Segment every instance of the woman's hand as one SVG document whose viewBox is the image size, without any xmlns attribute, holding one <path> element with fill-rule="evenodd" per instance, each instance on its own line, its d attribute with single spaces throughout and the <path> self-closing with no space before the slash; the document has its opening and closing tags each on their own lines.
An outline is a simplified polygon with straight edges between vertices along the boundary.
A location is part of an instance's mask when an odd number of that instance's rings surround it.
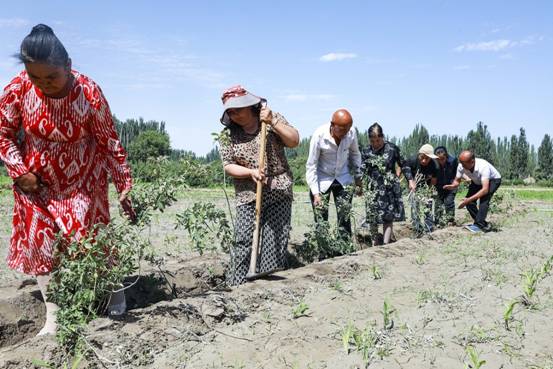
<svg viewBox="0 0 553 369">
<path fill-rule="evenodd" d="M 123 210 L 124 214 L 128 217 L 131 223 L 135 223 L 136 221 L 136 214 L 132 206 L 131 200 L 129 196 L 128 195 L 130 191 L 130 188 L 125 190 L 121 193 L 119 197 L 119 201 Z"/>
<path fill-rule="evenodd" d="M 250 176 L 253 181 L 257 183 L 260 182 L 264 184 L 266 184 L 267 183 L 266 178 L 264 173 L 258 169 L 250 169 Z"/>
<path fill-rule="evenodd" d="M 409 180 L 409 188 L 410 192 L 414 192 L 416 189 L 416 184 L 415 180 Z"/>
<path fill-rule="evenodd" d="M 14 183 L 25 193 L 34 193 L 39 192 L 42 185 L 37 175 L 33 173 L 29 172 L 29 173 L 24 174 L 15 179 Z"/>
<path fill-rule="evenodd" d="M 260 111 L 260 121 L 264 122 L 272 126 L 273 126 L 273 117 L 271 109 L 265 106 L 266 107 L 262 107 Z"/>
</svg>

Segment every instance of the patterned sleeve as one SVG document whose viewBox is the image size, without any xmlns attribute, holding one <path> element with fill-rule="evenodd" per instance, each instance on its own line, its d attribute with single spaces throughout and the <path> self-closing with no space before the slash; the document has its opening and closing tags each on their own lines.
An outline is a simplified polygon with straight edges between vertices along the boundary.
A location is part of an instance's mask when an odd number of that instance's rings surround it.
<svg viewBox="0 0 553 369">
<path fill-rule="evenodd" d="M 127 161 L 127 154 L 122 145 L 117 134 L 110 109 L 108 103 L 99 86 L 93 85 L 91 103 L 93 110 L 93 116 L 91 128 L 97 144 L 101 152 L 105 155 L 111 176 L 117 190 L 120 193 L 125 190 L 132 188 L 132 178 L 130 168 Z"/>
<path fill-rule="evenodd" d="M 21 126 L 21 106 L 22 84 L 21 78 L 18 76 L 12 80 L 10 84 L 5 88 L 0 100 L 0 158 L 4 163 L 10 177 L 14 179 L 30 171 L 24 162 L 19 148 L 17 144 L 17 135 Z"/>
<path fill-rule="evenodd" d="M 411 169 L 407 160 L 405 160 L 400 151 L 399 147 L 395 146 L 394 145 L 396 161 L 398 165 L 401 169 L 403 174 L 408 181 L 413 179 L 413 175 Z"/>
<path fill-rule="evenodd" d="M 276 125 L 281 123 L 285 125 L 290 125 L 286 119 L 279 113 L 274 111 L 272 121 L 273 121 L 273 125 Z M 267 129 L 272 130 L 272 127 L 270 126 L 267 127 L 269 128 Z"/>
<path fill-rule="evenodd" d="M 233 153 L 232 144 L 230 140 L 230 128 L 226 128 L 221 132 L 219 141 L 218 139 L 219 145 L 219 150 L 221 157 L 223 165 L 224 166 L 231 164 L 236 164 Z"/>
</svg>

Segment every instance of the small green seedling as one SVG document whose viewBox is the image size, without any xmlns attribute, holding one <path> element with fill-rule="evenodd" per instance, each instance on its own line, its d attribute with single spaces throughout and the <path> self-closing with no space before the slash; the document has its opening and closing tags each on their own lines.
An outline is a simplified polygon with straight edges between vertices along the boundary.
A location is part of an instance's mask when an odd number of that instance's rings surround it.
<svg viewBox="0 0 553 369">
<path fill-rule="evenodd" d="M 523 280 L 523 295 L 522 297 L 524 305 L 529 306 L 533 305 L 532 300 L 533 296 L 536 291 L 538 282 L 540 278 L 540 272 L 537 270 L 532 268 L 522 274 Z"/>
<path fill-rule="evenodd" d="M 348 355 L 350 351 L 350 342 L 353 337 L 355 332 L 355 328 L 351 322 L 349 322 L 347 326 L 343 329 L 342 334 L 342 341 L 344 349 L 345 350 Z"/>
<path fill-rule="evenodd" d="M 465 369 L 480 369 L 487 362 L 484 360 L 480 360 L 479 355 L 475 349 L 471 346 L 467 346 L 466 351 L 469 357 L 470 363 L 466 363 L 465 365 Z"/>
<path fill-rule="evenodd" d="M 513 300 L 508 305 L 507 303 L 506 308 L 503 314 L 504 323 L 505 327 L 506 330 L 510 331 L 509 322 L 513 320 L 513 315 L 514 307 L 520 302 L 517 300 Z"/>
<path fill-rule="evenodd" d="M 394 324 L 394 322 L 392 318 L 392 315 L 395 311 L 395 309 L 391 306 L 387 300 L 385 300 L 383 304 L 382 317 L 383 315 L 383 326 L 385 330 L 388 330 L 393 328 Z"/>
<path fill-rule="evenodd" d="M 309 308 L 309 306 L 302 300 L 293 308 L 292 313 L 294 319 L 296 319 L 303 316 L 307 316 L 307 314 L 306 313 Z"/>
<path fill-rule="evenodd" d="M 372 272 L 373 279 L 376 280 L 382 279 L 382 273 L 377 265 L 373 265 L 371 270 Z"/>
</svg>

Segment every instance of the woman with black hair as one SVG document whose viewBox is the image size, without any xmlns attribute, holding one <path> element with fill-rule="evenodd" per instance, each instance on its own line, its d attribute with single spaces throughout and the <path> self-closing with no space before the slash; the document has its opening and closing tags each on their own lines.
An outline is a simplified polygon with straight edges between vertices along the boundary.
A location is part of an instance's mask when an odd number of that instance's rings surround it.
<svg viewBox="0 0 553 369">
<path fill-rule="evenodd" d="M 399 179 L 396 173 L 396 163 L 408 181 L 410 188 L 415 188 L 415 183 L 411 171 L 396 145 L 385 140 L 382 128 L 377 122 L 368 128 L 369 146 L 362 153 L 364 179 L 367 188 L 365 193 L 366 203 L 366 222 L 370 227 L 373 235 L 377 233 L 379 224 L 383 224 L 383 238 L 382 243 L 386 244 L 390 242 L 393 234 L 393 221 L 405 221 L 405 213 Z M 375 240 L 374 244 L 380 244 L 380 240 Z"/>
<path fill-rule="evenodd" d="M 110 222 L 108 195 L 108 172 L 120 195 L 119 200 L 126 214 L 132 219 L 134 215 L 128 194 L 132 186 L 131 172 L 126 160 L 126 154 L 118 138 L 108 104 L 100 88 L 89 78 L 71 69 L 71 61 L 65 48 L 49 26 L 39 24 L 24 38 L 17 57 L 26 67 L 5 88 L 0 100 L 0 157 L 13 180 L 14 204 L 12 236 L 7 261 L 9 267 L 26 274 L 35 275 L 46 304 L 47 316 L 45 326 L 38 334 L 53 334 L 56 330 L 55 312 L 58 307 L 47 300 L 46 293 L 51 271 L 55 268 L 55 251 L 53 247 L 57 232 L 61 231 L 67 239 L 77 240 L 86 235 L 95 224 Z M 122 314 L 126 307 L 124 295 L 122 291 L 111 298 L 110 313 Z M 18 140 L 18 134 L 21 128 L 24 132 L 23 140 Z"/>
<path fill-rule="evenodd" d="M 260 181 L 264 184 L 262 193 L 260 256 L 258 260 L 257 272 L 262 273 L 286 267 L 286 255 L 290 226 L 293 194 L 292 189 L 292 174 L 285 156 L 284 147 L 296 147 L 299 143 L 299 132 L 289 124 L 281 114 L 274 113 L 264 105 L 266 100 L 252 94 L 240 86 L 234 86 L 224 91 L 222 98 L 224 108 L 221 123 L 227 127 L 223 132 L 223 137 L 220 141 L 220 150 L 225 172 L 234 179 L 236 198 L 235 242 L 230 252 L 230 264 L 227 276 L 228 285 L 244 284 L 249 267 L 255 219 L 256 184 Z M 259 169 L 260 128 L 262 121 L 268 122 L 266 145 L 266 167 Z"/>
</svg>

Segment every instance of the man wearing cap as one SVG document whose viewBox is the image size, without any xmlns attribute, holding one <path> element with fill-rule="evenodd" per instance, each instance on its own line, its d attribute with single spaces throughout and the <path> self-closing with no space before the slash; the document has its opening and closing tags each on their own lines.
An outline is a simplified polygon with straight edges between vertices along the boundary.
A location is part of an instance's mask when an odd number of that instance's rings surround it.
<svg viewBox="0 0 553 369">
<path fill-rule="evenodd" d="M 333 195 L 336 208 L 339 232 L 342 237 L 351 237 L 351 207 L 353 191 L 346 187 L 355 183 L 356 193 L 361 195 L 362 191 L 361 156 L 358 144 L 356 132 L 352 128 L 353 120 L 351 114 L 345 109 L 339 109 L 333 114 L 330 122 L 317 128 L 311 138 L 308 158 L 306 164 L 306 178 L 310 193 L 310 197 L 314 212 L 316 222 L 320 220 L 328 221 L 328 205 L 331 193 Z"/>
<path fill-rule="evenodd" d="M 225 127 L 219 141 L 221 155 L 225 172 L 234 179 L 236 209 L 235 230 L 235 241 L 230 251 L 230 260 L 227 281 L 229 285 L 237 285 L 245 282 L 249 267 L 255 220 L 256 185 L 260 180 L 263 184 L 260 231 L 261 237 L 259 248 L 260 252 L 256 273 L 266 273 L 286 267 L 287 248 L 290 226 L 293 194 L 292 189 L 292 174 L 286 159 L 284 148 L 297 146 L 299 142 L 299 132 L 288 123 L 284 117 L 278 113 L 274 113 L 265 105 L 266 100 L 252 94 L 240 86 L 234 86 L 224 91 L 222 98 L 223 104 L 223 114 L 220 121 Z M 259 158 L 262 121 L 267 122 L 268 126 L 266 140 L 266 168 L 259 168 Z"/>
<path fill-rule="evenodd" d="M 451 190 L 458 188 L 462 177 L 467 176 L 471 181 L 466 197 L 460 204 L 459 209 L 466 207 L 470 215 L 474 219 L 474 223 L 465 227 L 473 233 L 487 232 L 491 230 L 491 226 L 486 220 L 490 202 L 494 194 L 501 185 L 501 175 L 494 166 L 484 159 L 476 158 L 473 152 L 469 150 L 464 150 L 459 156 L 459 163 L 456 176 L 452 184 L 444 186 L 444 189 Z M 476 205 L 476 201 L 479 201 L 479 206 Z"/>
<path fill-rule="evenodd" d="M 431 187 L 435 187 L 437 183 L 439 171 L 439 165 L 436 160 L 437 156 L 435 155 L 433 146 L 429 144 L 424 144 L 419 150 L 417 155 L 407 160 L 407 164 L 410 169 L 413 181 L 409 181 L 409 188 L 412 192 L 425 186 Z M 432 202 L 431 200 L 426 204 L 425 215 L 425 221 L 426 231 L 433 232 L 434 224 L 432 213 Z M 411 211 L 413 224 L 417 232 L 421 233 L 424 231 L 418 220 L 418 204 L 414 203 L 413 202 Z"/>
</svg>

